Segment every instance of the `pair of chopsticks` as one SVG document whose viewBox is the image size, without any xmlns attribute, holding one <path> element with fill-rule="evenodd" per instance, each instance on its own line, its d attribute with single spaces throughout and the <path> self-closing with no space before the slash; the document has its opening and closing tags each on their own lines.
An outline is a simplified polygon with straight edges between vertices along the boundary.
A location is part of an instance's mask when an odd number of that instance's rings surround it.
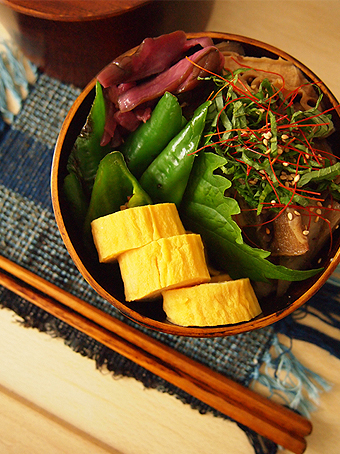
<svg viewBox="0 0 340 454">
<path fill-rule="evenodd" d="M 20 266 L 1 256 L 0 257 L 0 285 L 8 289 L 56 317 L 155 374 L 245 426 L 296 454 L 302 454 L 306 448 L 305 437 L 311 433 L 312 427 L 310 421 L 294 412 L 262 396 L 195 361 L 85 302 Z"/>
</svg>

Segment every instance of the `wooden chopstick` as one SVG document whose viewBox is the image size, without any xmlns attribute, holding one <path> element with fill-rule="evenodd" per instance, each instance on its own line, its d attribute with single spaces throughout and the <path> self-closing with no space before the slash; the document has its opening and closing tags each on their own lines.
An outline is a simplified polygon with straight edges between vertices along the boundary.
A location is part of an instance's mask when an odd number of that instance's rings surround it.
<svg viewBox="0 0 340 454">
<path fill-rule="evenodd" d="M 306 448 L 305 436 L 311 433 L 312 427 L 311 422 L 294 412 L 258 394 L 178 352 L 145 334 L 107 314 L 5 258 L 0 255 L 0 267 L 12 276 L 0 272 L 0 284 L 22 297 L 117 352 L 204 402 L 219 411 L 296 454 L 303 453 Z"/>
</svg>

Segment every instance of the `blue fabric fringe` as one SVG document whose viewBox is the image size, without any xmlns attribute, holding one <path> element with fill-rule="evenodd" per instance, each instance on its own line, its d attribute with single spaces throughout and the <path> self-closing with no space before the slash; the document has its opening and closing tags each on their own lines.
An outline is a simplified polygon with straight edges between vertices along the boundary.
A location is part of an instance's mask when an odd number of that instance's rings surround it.
<svg viewBox="0 0 340 454">
<path fill-rule="evenodd" d="M 263 358 L 264 370 L 260 369 L 254 371 L 254 383 L 258 382 L 269 390 L 271 399 L 275 395 L 281 399 L 285 405 L 306 417 L 309 418 L 311 412 L 315 410 L 319 400 L 320 392 L 331 390 L 331 384 L 314 372 L 302 365 L 300 361 L 294 356 L 291 350 L 292 344 L 288 347 L 282 344 L 277 336 L 274 336 L 271 349 L 266 352 Z"/>
<path fill-rule="evenodd" d="M 316 328 L 301 323 L 308 315 L 322 321 L 325 325 L 340 330 L 340 289 L 337 281 L 330 279 L 308 303 L 291 315 L 273 325 L 276 334 L 285 334 L 290 340 L 290 347 L 284 346 L 276 335 L 273 339 L 272 349 L 267 351 L 263 359 L 264 363 L 264 369 L 254 371 L 254 383 L 258 382 L 269 390 L 271 397 L 278 396 L 287 406 L 305 416 L 310 418 L 310 413 L 315 410 L 319 400 L 320 392 L 331 390 L 331 384 L 314 372 L 304 366 L 296 359 L 291 350 L 293 340 L 301 340 L 316 345 L 336 357 L 340 359 L 340 341 Z"/>
<path fill-rule="evenodd" d="M 273 325 L 276 334 L 285 334 L 290 340 L 290 347 L 281 344 L 277 335 L 273 338 L 272 349 L 267 351 L 263 359 L 264 369 L 254 370 L 253 383 L 258 382 L 270 391 L 270 397 L 277 396 L 288 406 L 306 417 L 310 417 L 310 413 L 314 411 L 319 401 L 320 392 L 331 390 L 331 384 L 314 372 L 304 366 L 296 359 L 291 350 L 293 339 L 300 340 L 316 345 L 336 357 L 340 359 L 340 341 L 316 328 L 301 323 L 308 315 L 322 321 L 325 325 L 340 330 L 340 306 L 339 285 L 330 279 L 317 294 L 312 297 L 307 304 L 292 314 Z"/>
<path fill-rule="evenodd" d="M 286 335 L 290 338 L 305 341 L 314 344 L 328 352 L 332 355 L 340 359 L 340 341 L 331 336 L 311 327 L 298 322 L 303 319 L 308 315 L 312 316 L 320 320 L 327 325 L 340 330 L 340 291 L 339 286 L 335 285 L 328 281 L 318 293 L 311 298 L 308 303 L 288 317 L 278 322 L 274 325 L 275 331 Z"/>
<path fill-rule="evenodd" d="M 19 50 L 5 40 L 0 40 L 0 47 L 1 48 L 0 55 L 0 112 L 4 121 L 9 124 L 12 122 L 16 114 L 20 111 L 23 101 L 26 97 L 29 91 L 29 87 L 30 83 L 34 83 L 37 73 L 35 66 L 24 57 Z"/>
</svg>

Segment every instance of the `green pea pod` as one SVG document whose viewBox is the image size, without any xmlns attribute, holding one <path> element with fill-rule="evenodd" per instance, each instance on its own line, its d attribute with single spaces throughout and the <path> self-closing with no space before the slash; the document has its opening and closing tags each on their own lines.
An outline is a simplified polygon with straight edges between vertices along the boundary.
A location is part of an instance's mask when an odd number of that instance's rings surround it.
<svg viewBox="0 0 340 454">
<path fill-rule="evenodd" d="M 152 202 L 149 196 L 141 187 L 137 180 L 128 169 L 123 156 L 119 151 L 113 151 L 105 156 L 101 161 L 99 165 L 93 188 L 89 206 L 84 225 L 85 237 L 88 237 L 90 230 L 90 225 L 93 220 L 103 216 L 120 210 L 123 205 L 129 208 L 136 206 L 151 204 Z"/>
<path fill-rule="evenodd" d="M 177 135 L 182 128 L 182 110 L 176 97 L 167 91 L 158 102 L 152 113 L 150 118 L 145 123 L 141 123 L 137 129 L 129 135 L 120 149 L 124 156 L 127 164 L 131 172 L 138 178 L 139 178 L 149 165 L 155 158 L 165 147 L 174 136 Z"/>
<path fill-rule="evenodd" d="M 101 85 L 97 81 L 96 86 L 96 94 L 88 116 L 86 122 L 76 140 L 69 157 L 67 167 L 69 172 L 73 172 L 78 175 L 83 185 L 85 193 L 90 195 L 99 163 L 104 156 L 109 152 L 109 145 L 103 146 L 100 145 L 104 130 L 106 115 L 106 110 L 105 101 Z"/>
<path fill-rule="evenodd" d="M 78 176 L 74 172 L 70 172 L 64 179 L 63 187 L 64 193 L 68 202 L 73 218 L 78 226 L 82 226 L 84 222 L 86 215 L 88 207 L 88 201 L 84 193 L 82 184 Z"/>
<path fill-rule="evenodd" d="M 197 108 L 192 118 L 176 137 L 174 137 L 160 154 L 155 159 L 146 170 L 140 178 L 140 184 L 150 196 L 154 203 L 168 202 L 172 202 L 179 206 L 183 196 L 195 158 L 195 153 L 200 142 L 208 109 L 211 103 L 207 101 Z"/>
</svg>

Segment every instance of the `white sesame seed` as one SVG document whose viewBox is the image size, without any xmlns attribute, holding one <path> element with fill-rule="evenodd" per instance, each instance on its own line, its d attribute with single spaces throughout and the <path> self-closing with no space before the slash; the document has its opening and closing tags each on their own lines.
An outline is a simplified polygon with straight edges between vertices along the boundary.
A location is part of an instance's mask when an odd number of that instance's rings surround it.
<svg viewBox="0 0 340 454">
<path fill-rule="evenodd" d="M 322 211 L 319 209 L 317 209 L 316 212 L 319 216 L 320 215 L 322 214 Z"/>
<path fill-rule="evenodd" d="M 298 216 L 302 215 L 301 214 L 299 211 L 295 210 L 294 209 L 294 214 Z"/>
<path fill-rule="evenodd" d="M 289 220 L 291 221 L 293 219 L 293 215 L 290 211 L 287 215 Z"/>
<path fill-rule="evenodd" d="M 288 162 L 283 162 L 282 165 L 286 167 L 290 165 L 289 164 Z"/>
<path fill-rule="evenodd" d="M 269 130 L 268 132 L 264 133 L 262 136 L 266 139 L 268 140 L 272 138 L 272 134 Z"/>
<path fill-rule="evenodd" d="M 269 145 L 268 144 L 268 141 L 265 137 L 263 140 L 264 141 L 262 141 L 265 146 Z"/>
<path fill-rule="evenodd" d="M 297 183 L 299 181 L 300 177 L 300 175 L 297 175 L 295 176 L 293 181 L 295 182 L 293 183 Z"/>
<path fill-rule="evenodd" d="M 306 236 L 310 233 L 309 232 L 308 230 L 305 230 L 301 233 L 304 233 L 302 234 Z"/>
<path fill-rule="evenodd" d="M 281 137 L 282 140 L 284 141 L 288 140 L 289 136 L 287 134 L 283 134 Z"/>
</svg>

